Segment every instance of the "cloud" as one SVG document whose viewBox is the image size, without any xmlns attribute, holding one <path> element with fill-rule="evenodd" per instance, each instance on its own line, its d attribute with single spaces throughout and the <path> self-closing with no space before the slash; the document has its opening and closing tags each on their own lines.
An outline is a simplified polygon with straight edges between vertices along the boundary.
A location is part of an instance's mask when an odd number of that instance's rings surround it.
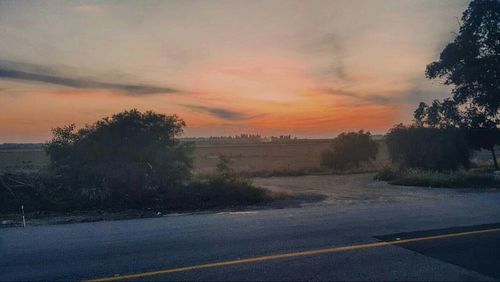
<svg viewBox="0 0 500 282">
<path fill-rule="evenodd" d="M 389 104 L 401 102 L 402 98 L 402 97 L 397 96 L 393 97 L 388 97 L 378 94 L 362 95 L 358 93 L 344 90 L 340 89 L 325 88 L 322 92 L 326 93 L 339 96 L 349 97 L 368 102 L 370 102 L 378 104 Z"/>
<path fill-rule="evenodd" d="M 339 79 L 344 80 L 348 78 L 347 73 L 346 66 L 344 62 L 345 51 L 342 43 L 338 36 L 334 34 L 326 34 L 317 39 L 313 40 L 307 44 L 305 51 L 313 55 L 320 60 L 317 64 L 316 68 L 317 68 L 316 72 L 323 77 L 329 77 L 333 75 Z"/>
<path fill-rule="evenodd" d="M 353 98 L 364 102 L 387 105 L 392 104 L 411 104 L 418 105 L 419 102 L 424 101 L 429 102 L 435 99 L 442 99 L 450 96 L 451 90 L 450 86 L 447 86 L 441 83 L 429 80 L 423 77 L 416 77 L 408 80 L 408 86 L 406 89 L 396 90 L 392 90 L 367 93 L 366 92 L 360 93 L 351 91 L 347 91 L 341 88 L 337 89 L 333 88 L 323 88 L 321 91 L 328 94 Z"/>
<path fill-rule="evenodd" d="M 214 107 L 210 107 L 197 105 L 183 105 L 183 106 L 192 110 L 195 111 L 207 113 L 211 115 L 222 119 L 229 120 L 237 121 L 240 120 L 246 120 L 252 118 L 244 114 L 229 110 Z"/>
<path fill-rule="evenodd" d="M 0 79 L 21 80 L 25 81 L 38 82 L 75 88 L 80 89 L 94 89 L 111 90 L 129 94 L 151 94 L 170 93 L 181 92 L 173 88 L 144 84 L 121 83 L 100 81 L 92 78 L 77 78 L 70 75 L 60 75 L 52 68 L 35 65 L 0 60 Z"/>
<path fill-rule="evenodd" d="M 411 81 L 411 86 L 405 94 L 408 102 L 412 103 L 417 104 L 422 101 L 430 102 L 435 99 L 442 99 L 451 96 L 452 87 L 446 85 L 438 80 L 430 80 L 423 78 L 416 78 Z"/>
<path fill-rule="evenodd" d="M 82 13 L 94 15 L 100 15 L 104 13 L 105 11 L 105 10 L 102 6 L 89 4 L 82 4 L 75 7 L 75 10 Z"/>
</svg>

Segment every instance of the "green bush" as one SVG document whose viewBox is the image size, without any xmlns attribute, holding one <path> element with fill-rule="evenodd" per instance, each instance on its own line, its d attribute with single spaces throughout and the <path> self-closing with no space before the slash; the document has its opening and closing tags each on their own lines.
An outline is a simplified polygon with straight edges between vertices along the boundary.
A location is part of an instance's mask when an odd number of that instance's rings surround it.
<svg viewBox="0 0 500 282">
<path fill-rule="evenodd" d="M 371 134 L 368 132 L 364 133 L 362 130 L 358 132 L 354 132 L 342 133 L 334 139 L 330 148 L 322 152 L 321 159 L 321 166 L 332 169 L 339 170 L 345 170 L 359 167 L 360 163 L 364 161 L 375 160 L 378 149 L 378 143 L 371 139 Z"/>
<path fill-rule="evenodd" d="M 390 130 L 386 137 L 386 141 L 388 148 L 390 158 L 393 163 L 405 168 L 420 168 L 432 170 L 455 170 L 461 167 L 466 168 L 470 167 L 470 150 L 465 130 L 451 128 L 447 129 L 428 128 L 398 125 Z"/>
</svg>

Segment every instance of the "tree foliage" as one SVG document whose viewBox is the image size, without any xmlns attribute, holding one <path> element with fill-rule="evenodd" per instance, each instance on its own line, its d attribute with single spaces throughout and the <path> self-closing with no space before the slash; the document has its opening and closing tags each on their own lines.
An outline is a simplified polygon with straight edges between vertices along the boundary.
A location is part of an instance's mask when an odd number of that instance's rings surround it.
<svg viewBox="0 0 500 282">
<path fill-rule="evenodd" d="M 469 6 L 463 15 L 459 32 L 454 41 L 448 44 L 441 53 L 439 60 L 428 65 L 426 71 L 426 76 L 430 79 L 443 79 L 444 84 L 453 86 L 452 97 L 442 101 L 434 100 L 430 106 L 422 102 L 414 113 L 416 126 L 436 128 L 464 128 L 470 131 L 467 135 L 473 149 L 486 149 L 491 151 L 495 166 L 498 170 L 494 146 L 500 144 L 499 134 L 500 114 L 500 1 L 488 1 L 476 0 L 471 2 Z"/>
<path fill-rule="evenodd" d="M 92 193 L 97 198 L 104 199 L 108 198 L 127 206 L 138 206 L 151 199 L 152 194 L 184 184 L 188 181 L 192 164 L 189 147 L 180 143 L 177 138 L 183 131 L 185 125 L 184 121 L 174 115 L 168 116 L 148 111 L 143 113 L 135 110 L 125 111 L 102 119 L 93 124 L 77 130 L 74 125 L 53 129 L 53 139 L 46 144 L 46 150 L 50 158 L 50 166 L 61 182 L 74 187 L 76 193 Z"/>
<path fill-rule="evenodd" d="M 500 1 L 490 1 L 476 0 L 471 2 L 468 8 L 463 15 L 460 30 L 455 40 L 447 45 L 442 52 L 439 60 L 428 65 L 425 73 L 429 79 L 443 78 L 445 84 L 454 86 L 452 93 L 453 99 L 457 104 L 467 106 L 467 110 L 472 114 L 480 116 L 475 126 L 499 125 L 500 95 Z"/>
<path fill-rule="evenodd" d="M 50 168 L 40 173 L 24 174 L 0 174 L 0 212 L 17 212 L 22 204 L 27 212 L 43 211 L 109 210 L 140 209 L 170 211 L 192 210 L 253 204 L 272 200 L 267 190 L 255 186 L 247 179 L 233 172 L 229 166 L 229 160 L 222 155 L 215 174 L 195 177 L 190 173 L 192 166 L 192 147 L 179 141 L 178 136 L 182 134 L 185 123 L 175 115 L 169 116 L 152 112 L 141 112 L 136 109 L 122 112 L 101 120 L 77 130 L 74 125 L 53 129 L 53 139 L 46 144 L 46 150 L 50 158 Z"/>
<path fill-rule="evenodd" d="M 371 133 L 366 132 L 362 131 L 355 132 L 342 133 L 334 139 L 330 148 L 321 153 L 321 165 L 330 168 L 343 170 L 359 166 L 360 163 L 364 161 L 375 160 L 378 149 L 378 145 L 375 141 L 371 139 Z"/>
<path fill-rule="evenodd" d="M 454 170 L 460 167 L 469 168 L 469 162 L 470 150 L 465 131 L 461 129 L 451 128 L 426 128 L 422 127 L 397 125 L 396 127 L 392 128 L 386 136 L 386 141 L 390 157 L 393 162 L 404 168 L 421 168 L 435 170 Z"/>
</svg>

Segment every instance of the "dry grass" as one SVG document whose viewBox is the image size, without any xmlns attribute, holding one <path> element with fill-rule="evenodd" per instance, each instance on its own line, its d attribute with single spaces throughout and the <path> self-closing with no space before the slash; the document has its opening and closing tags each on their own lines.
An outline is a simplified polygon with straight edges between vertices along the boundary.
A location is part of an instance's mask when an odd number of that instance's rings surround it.
<svg viewBox="0 0 500 282">
<path fill-rule="evenodd" d="M 48 162 L 48 157 L 42 149 L 22 149 L 20 150 L 0 150 L 0 172 L 33 172 L 38 170 L 44 167 Z"/>
<path fill-rule="evenodd" d="M 466 170 L 442 172 L 418 169 L 411 169 L 401 170 L 396 168 L 386 167 L 373 177 L 377 180 L 382 180 L 394 185 L 431 187 L 438 188 L 500 188 L 500 180 L 494 176 L 491 170 L 480 169 L 464 171 Z"/>
<path fill-rule="evenodd" d="M 321 152 L 329 146 L 329 143 L 272 144 L 273 143 L 266 143 L 262 144 L 253 144 L 209 145 L 201 145 L 195 147 L 194 156 L 194 172 L 197 174 L 213 173 L 220 155 L 225 155 L 230 161 L 230 165 L 233 170 L 248 176 L 296 176 L 314 174 L 320 174 L 333 173 L 330 171 L 326 171 L 320 168 L 320 158 Z M 29 172 L 38 170 L 48 163 L 48 158 L 42 149 L 37 150 L 0 150 L 0 172 L 10 171 L 13 172 Z M 381 145 L 377 157 L 377 161 L 368 166 L 364 165 L 360 168 L 347 171 L 347 173 L 357 173 L 361 172 L 372 171 L 383 166 L 388 159 L 386 146 Z"/>
</svg>

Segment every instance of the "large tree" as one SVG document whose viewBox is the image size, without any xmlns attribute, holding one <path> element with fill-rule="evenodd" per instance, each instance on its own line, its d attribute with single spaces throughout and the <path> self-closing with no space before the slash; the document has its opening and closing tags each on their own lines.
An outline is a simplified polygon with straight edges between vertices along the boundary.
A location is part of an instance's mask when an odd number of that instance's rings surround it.
<svg viewBox="0 0 500 282">
<path fill-rule="evenodd" d="M 136 205 L 141 206 L 155 193 L 163 193 L 170 188 L 181 186 L 189 179 L 192 162 L 189 146 L 182 144 L 177 137 L 181 135 L 185 124 L 183 120 L 174 115 L 169 116 L 149 111 L 143 112 L 133 109 L 104 118 L 77 131 L 74 125 L 53 129 L 53 138 L 46 146 L 46 150 L 50 158 L 50 164 L 56 175 L 60 175 L 60 182 L 65 183 L 73 187 L 76 193 L 92 193 L 91 197 L 98 198 L 111 198 L 118 204 L 123 204 L 129 207 Z"/>
<path fill-rule="evenodd" d="M 415 112 L 415 120 L 417 125 L 435 127 L 463 127 L 471 130 L 470 137 L 475 148 L 483 148 L 491 151 L 495 166 L 498 170 L 494 148 L 494 145 L 500 143 L 498 131 L 500 119 L 500 0 L 474 0 L 469 5 L 462 18 L 459 32 L 454 41 L 448 44 L 441 53 L 439 60 L 428 65 L 426 71 L 426 76 L 430 79 L 443 79 L 444 84 L 453 86 L 451 99 L 446 99 L 442 102 L 435 100 L 430 106 L 422 102 Z"/>
</svg>

